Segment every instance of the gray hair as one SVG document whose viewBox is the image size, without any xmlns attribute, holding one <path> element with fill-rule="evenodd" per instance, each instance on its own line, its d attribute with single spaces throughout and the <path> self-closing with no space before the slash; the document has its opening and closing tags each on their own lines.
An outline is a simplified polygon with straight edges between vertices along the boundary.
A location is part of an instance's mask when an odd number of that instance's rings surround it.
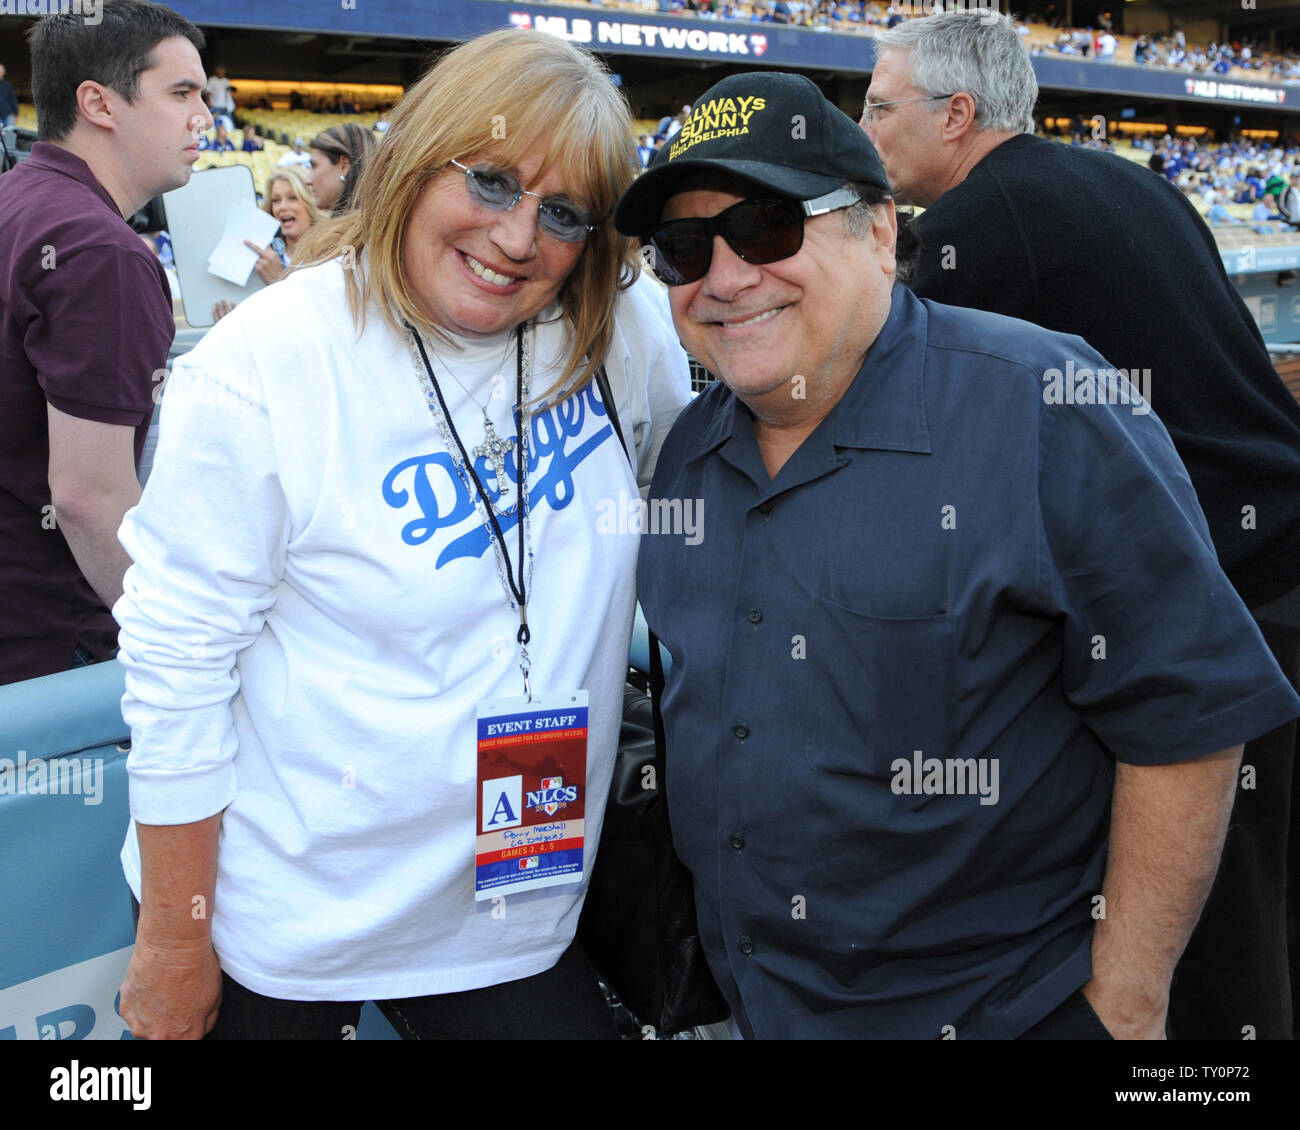
<svg viewBox="0 0 1300 1130">
<path fill-rule="evenodd" d="M 893 200 L 892 194 L 876 185 L 865 182 L 850 182 L 843 187 L 851 188 L 858 194 L 858 201 L 844 212 L 844 228 L 846 236 L 853 239 L 864 239 L 871 229 L 878 208 Z M 912 228 L 913 214 L 910 209 L 896 210 L 897 236 L 895 246 L 896 280 L 906 284 L 912 282 L 919 259 L 920 239 Z"/>
<path fill-rule="evenodd" d="M 1033 110 L 1038 97 L 1038 86 L 1029 54 L 1009 16 L 997 13 L 994 6 L 986 5 L 965 10 L 955 10 L 910 20 L 875 34 L 877 53 L 894 49 L 910 52 L 913 84 L 928 96 L 938 97 L 958 92 L 970 93 L 975 103 L 977 130 L 1034 132 Z"/>
</svg>

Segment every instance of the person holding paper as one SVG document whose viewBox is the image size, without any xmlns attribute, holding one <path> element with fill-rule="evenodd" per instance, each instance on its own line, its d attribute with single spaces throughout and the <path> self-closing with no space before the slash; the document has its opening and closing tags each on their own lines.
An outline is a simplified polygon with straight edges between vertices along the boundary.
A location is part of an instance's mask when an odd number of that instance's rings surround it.
<svg viewBox="0 0 1300 1130">
<path fill-rule="evenodd" d="M 271 243 L 278 229 L 274 219 L 248 199 L 241 199 L 229 205 L 222 234 L 207 260 L 208 272 L 239 287 L 246 286 L 258 261 L 260 251 Z"/>
<path fill-rule="evenodd" d="M 253 270 L 268 285 L 283 278 L 294 257 L 299 241 L 314 224 L 327 216 L 315 203 L 312 193 L 300 171 L 295 168 L 279 168 L 267 182 L 262 208 L 280 223 L 280 236 L 264 247 L 248 239 L 243 243 L 258 255 Z M 236 303 L 220 300 L 214 304 L 214 321 L 219 320 L 235 308 Z"/>
<path fill-rule="evenodd" d="M 248 298 L 177 365 L 166 390 L 155 472 L 120 535 L 133 560 L 120 605 L 133 822 L 122 858 L 142 908 L 119 1010 L 136 1036 L 150 1038 L 348 1038 L 364 1000 L 376 1000 L 403 1037 L 614 1037 L 611 1016 L 574 934 L 599 837 L 621 720 L 638 540 L 609 517 L 648 485 L 662 439 L 689 394 L 689 373 L 660 286 L 639 274 L 634 245 L 612 228 L 613 205 L 638 172 L 627 102 L 592 55 L 557 38 L 506 28 L 456 47 L 411 88 L 359 182 L 355 209 L 313 228 L 286 279 Z"/>
</svg>

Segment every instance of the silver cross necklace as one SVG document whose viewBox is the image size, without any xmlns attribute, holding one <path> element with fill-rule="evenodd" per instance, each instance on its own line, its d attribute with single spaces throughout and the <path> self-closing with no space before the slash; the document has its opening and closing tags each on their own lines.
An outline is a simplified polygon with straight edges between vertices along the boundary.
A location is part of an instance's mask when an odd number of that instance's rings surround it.
<svg viewBox="0 0 1300 1130">
<path fill-rule="evenodd" d="M 470 453 L 475 459 L 484 458 L 491 466 L 498 494 L 496 505 L 501 513 L 510 508 L 508 497 L 512 488 L 507 475 L 507 460 L 517 441 L 516 437 L 502 438 L 497 432 L 488 412 L 486 403 L 480 403 L 459 378 L 452 367 L 437 351 L 430 342 L 429 349 L 443 364 L 445 370 L 482 414 L 484 425 L 484 441 L 470 449 Z M 497 366 L 489 401 L 500 397 L 505 386 L 504 370 L 505 360 L 515 342 L 515 335 L 507 332 L 505 349 Z"/>
<path fill-rule="evenodd" d="M 516 435 L 508 445 L 498 439 L 483 408 L 487 431 L 485 443 L 473 449 L 473 454 L 483 456 L 496 437 L 500 463 L 491 460 L 502 494 L 505 487 L 504 453 L 514 448 L 519 500 L 514 507 L 500 509 L 500 520 L 464 446 L 447 406 L 419 333 L 408 321 L 404 326 L 408 332 L 416 374 L 455 469 L 479 510 L 480 504 L 508 605 L 520 615 L 517 637 L 525 698 L 532 702 L 530 679 L 531 661 L 528 652 L 531 634 L 527 619 L 527 601 L 532 582 L 534 555 L 530 524 L 527 476 L 530 411 L 529 402 L 532 364 L 531 335 L 526 324 L 520 324 L 512 335 L 518 346 L 515 413 Z M 500 524 L 509 520 L 512 512 L 518 528 L 517 563 L 513 561 Z"/>
</svg>

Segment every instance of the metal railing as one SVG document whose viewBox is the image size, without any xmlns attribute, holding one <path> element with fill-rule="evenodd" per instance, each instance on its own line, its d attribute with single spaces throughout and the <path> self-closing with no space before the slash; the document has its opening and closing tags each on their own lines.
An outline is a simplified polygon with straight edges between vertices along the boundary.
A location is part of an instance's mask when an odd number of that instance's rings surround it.
<svg viewBox="0 0 1300 1130">
<path fill-rule="evenodd" d="M 705 390 L 709 385 L 718 379 L 693 357 L 688 356 L 691 378 L 691 390 L 694 395 Z"/>
</svg>

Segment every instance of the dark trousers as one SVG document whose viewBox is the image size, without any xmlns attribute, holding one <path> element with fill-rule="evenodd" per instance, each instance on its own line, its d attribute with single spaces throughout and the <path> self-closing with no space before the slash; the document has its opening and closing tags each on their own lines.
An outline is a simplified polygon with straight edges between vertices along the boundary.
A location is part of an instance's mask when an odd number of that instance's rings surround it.
<svg viewBox="0 0 1300 1130">
<path fill-rule="evenodd" d="M 113 647 L 111 654 L 101 657 L 97 657 L 87 648 L 83 645 L 78 644 L 74 650 L 72 667 L 68 669 L 75 669 L 109 661 L 116 656 L 118 649 Z"/>
<path fill-rule="evenodd" d="M 375 1002 L 402 1038 L 412 1040 L 520 1039 L 617 1039 L 613 1016 L 585 953 L 576 940 L 550 970 L 522 979 L 468 991 Z M 260 995 L 244 987 L 223 971 L 223 995 L 216 1024 L 206 1040 L 341 1040 L 354 1035 L 364 1001 L 290 1001 Z M 133 899 L 133 911 L 138 925 L 139 904 Z"/>
<path fill-rule="evenodd" d="M 1080 988 L 1054 1010 L 1018 1038 L 1024 1040 L 1112 1040 L 1113 1036 L 1108 1031 L 1084 995 Z"/>
<path fill-rule="evenodd" d="M 1292 1039 L 1300 1007 L 1300 797 L 1300 775 L 1293 770 L 1297 752 L 1297 725 L 1294 720 L 1246 744 L 1242 764 L 1254 769 L 1254 788 L 1238 787 L 1218 875 L 1204 910 L 1178 966 L 1171 987 L 1169 1026 L 1174 1039 L 1240 1040 L 1249 1035 L 1257 1039 Z M 1300 588 L 1277 600 L 1251 610 L 1283 673 L 1300 689 L 1300 592 Z"/>
</svg>

